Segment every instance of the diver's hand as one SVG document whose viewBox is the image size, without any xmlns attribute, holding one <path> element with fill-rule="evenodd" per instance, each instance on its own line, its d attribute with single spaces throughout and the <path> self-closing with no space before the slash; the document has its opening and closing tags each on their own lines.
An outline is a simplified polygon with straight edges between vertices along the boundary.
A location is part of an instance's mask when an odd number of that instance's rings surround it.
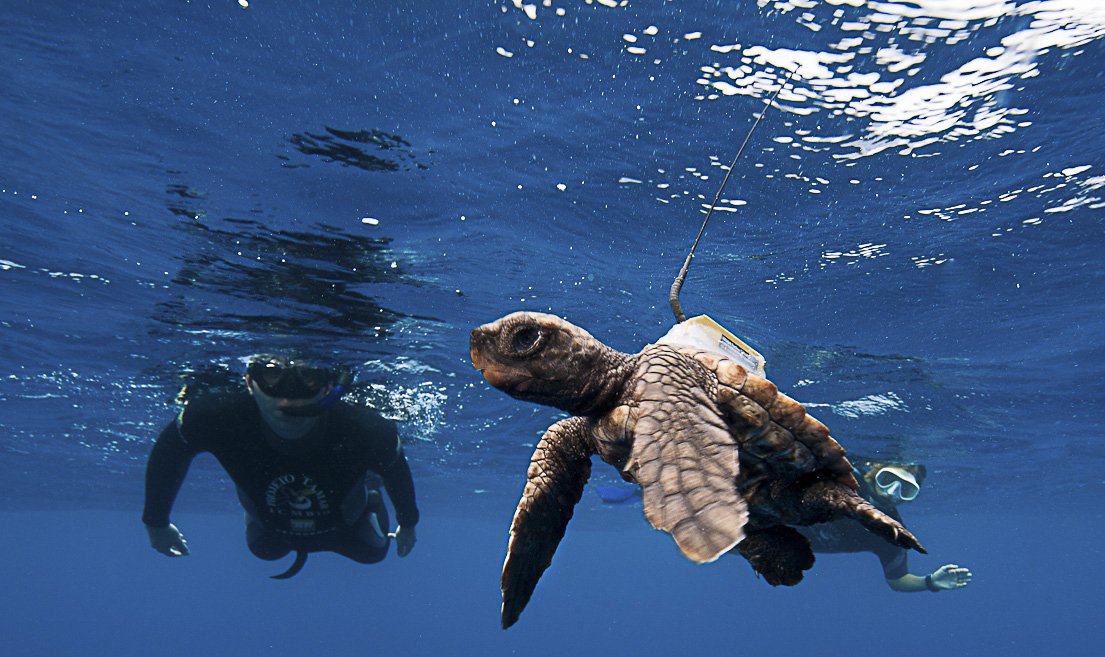
<svg viewBox="0 0 1105 657">
<path fill-rule="evenodd" d="M 413 548 L 417 539 L 414 526 L 406 527 L 400 525 L 394 533 L 389 533 L 389 537 L 396 540 L 398 556 L 403 557 L 407 556 Z"/>
<path fill-rule="evenodd" d="M 187 556 L 189 552 L 186 541 L 183 535 L 175 525 L 170 524 L 165 527 L 154 527 L 146 526 L 151 547 L 157 551 L 169 557 Z"/>
<path fill-rule="evenodd" d="M 940 589 L 945 590 L 955 589 L 965 587 L 971 582 L 972 574 L 969 569 L 953 564 L 947 564 L 934 571 L 930 576 L 932 584 Z"/>
</svg>

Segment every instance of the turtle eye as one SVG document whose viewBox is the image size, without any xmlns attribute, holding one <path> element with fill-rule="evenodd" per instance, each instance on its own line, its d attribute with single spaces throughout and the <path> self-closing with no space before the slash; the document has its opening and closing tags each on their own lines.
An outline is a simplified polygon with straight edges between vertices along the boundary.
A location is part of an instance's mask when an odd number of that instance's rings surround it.
<svg viewBox="0 0 1105 657">
<path fill-rule="evenodd" d="M 533 349 L 539 343 L 541 336 L 541 332 L 538 327 L 531 325 L 527 325 L 521 327 L 514 332 L 511 338 L 511 345 L 515 354 L 523 354 Z"/>
</svg>

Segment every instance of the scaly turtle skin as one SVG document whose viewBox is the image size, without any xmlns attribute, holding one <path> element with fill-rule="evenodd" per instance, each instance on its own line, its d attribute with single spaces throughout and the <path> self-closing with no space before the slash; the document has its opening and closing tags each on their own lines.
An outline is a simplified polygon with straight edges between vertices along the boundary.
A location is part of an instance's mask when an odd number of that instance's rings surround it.
<svg viewBox="0 0 1105 657">
<path fill-rule="evenodd" d="M 518 399 L 553 406 L 574 415 L 551 426 L 541 438 L 532 457 L 525 486 L 512 523 L 502 578 L 502 624 L 505 630 L 518 619 L 544 570 L 548 567 L 590 475 L 590 456 L 596 454 L 620 471 L 624 479 L 642 486 L 644 514 L 654 528 L 670 533 L 684 555 L 697 563 L 710 562 L 734 548 L 772 585 L 796 585 L 815 561 L 808 541 L 793 528 L 849 516 L 892 543 L 925 552 L 914 535 L 856 494 L 857 484 L 844 451 L 824 425 L 806 414 L 802 405 L 778 391 L 775 385 L 722 355 L 690 347 L 653 343 L 634 356 L 608 348 L 582 329 L 555 316 L 538 313 L 514 313 L 471 332 L 472 363 L 493 386 Z"/>
</svg>

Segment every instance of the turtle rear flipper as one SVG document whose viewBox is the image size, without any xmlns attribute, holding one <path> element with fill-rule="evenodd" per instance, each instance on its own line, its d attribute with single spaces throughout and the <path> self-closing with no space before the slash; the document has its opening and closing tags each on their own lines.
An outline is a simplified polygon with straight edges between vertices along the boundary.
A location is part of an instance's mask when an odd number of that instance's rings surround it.
<svg viewBox="0 0 1105 657">
<path fill-rule="evenodd" d="M 796 586 L 803 578 L 804 572 L 813 566 L 815 559 L 809 540 L 793 528 L 783 525 L 776 525 L 765 529 L 752 531 L 734 549 L 747 559 L 755 571 L 773 586 Z"/>
<path fill-rule="evenodd" d="M 504 630 L 515 623 L 531 597 L 538 581 L 549 565 L 581 496 L 591 470 L 590 457 L 594 452 L 589 439 L 588 421 L 580 417 L 572 417 L 558 422 L 548 429 L 536 447 L 528 471 L 526 484 L 512 521 L 506 558 L 501 577 L 502 602 L 501 621 Z"/>
<path fill-rule="evenodd" d="M 638 418 L 633 431 L 633 443 L 626 469 L 641 486 L 644 512 L 652 527 L 672 534 L 680 550 L 687 558 L 699 563 L 714 561 L 744 538 L 744 528 L 748 518 L 747 503 L 734 486 L 739 472 L 737 444 L 703 379 L 705 373 L 697 363 L 672 349 L 655 346 L 638 384 Z"/>
</svg>

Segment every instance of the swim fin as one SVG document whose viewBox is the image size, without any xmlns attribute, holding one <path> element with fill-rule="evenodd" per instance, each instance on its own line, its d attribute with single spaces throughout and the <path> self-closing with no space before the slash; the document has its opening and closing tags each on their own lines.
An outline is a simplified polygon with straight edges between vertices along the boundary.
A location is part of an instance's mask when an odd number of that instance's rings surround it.
<svg viewBox="0 0 1105 657">
<path fill-rule="evenodd" d="M 284 572 L 277 575 L 269 576 L 273 579 L 287 579 L 292 577 L 299 573 L 302 569 L 307 561 L 308 553 L 303 551 L 296 551 L 296 556 L 294 561 L 290 567 Z"/>
<path fill-rule="evenodd" d="M 641 490 L 639 486 L 634 485 L 630 486 L 610 485 L 596 485 L 594 488 L 603 503 L 618 505 L 627 504 L 640 495 Z"/>
</svg>

